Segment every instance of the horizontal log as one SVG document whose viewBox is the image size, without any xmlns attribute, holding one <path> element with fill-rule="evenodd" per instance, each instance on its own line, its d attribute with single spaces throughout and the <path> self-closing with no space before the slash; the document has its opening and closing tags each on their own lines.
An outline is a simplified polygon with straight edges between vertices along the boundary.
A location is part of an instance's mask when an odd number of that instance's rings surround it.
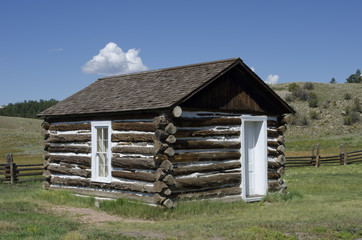
<svg viewBox="0 0 362 240">
<path fill-rule="evenodd" d="M 49 127 L 49 130 L 54 131 L 68 131 L 85 130 L 91 130 L 91 124 L 89 123 L 80 123 L 76 124 L 60 124 L 54 125 L 54 124 Z"/>
<path fill-rule="evenodd" d="M 180 190 L 195 189 L 214 188 L 212 187 L 222 186 L 230 184 L 240 184 L 241 182 L 241 173 L 221 173 L 219 174 L 210 175 L 204 176 L 194 177 L 176 178 L 176 186 L 173 188 L 177 191 Z"/>
<path fill-rule="evenodd" d="M 115 122 L 113 123 L 112 124 L 112 128 L 113 130 L 124 131 L 140 131 L 149 132 L 153 132 L 157 129 L 153 123 L 151 122 Z"/>
<path fill-rule="evenodd" d="M 283 135 L 287 130 L 287 126 L 286 125 L 282 125 L 282 126 L 277 127 L 277 132 L 278 130 L 279 134 Z"/>
<path fill-rule="evenodd" d="M 112 176 L 118 178 L 123 178 L 127 179 L 144 181 L 149 182 L 153 182 L 157 179 L 155 179 L 155 174 L 150 172 L 145 172 L 127 171 L 115 170 L 113 171 L 112 172 Z"/>
<path fill-rule="evenodd" d="M 61 166 L 52 165 L 48 166 L 47 170 L 51 172 L 49 173 L 59 173 L 69 175 L 79 176 L 83 177 L 88 178 L 91 176 L 91 172 L 84 169 L 78 169 L 70 168 L 62 166 Z"/>
<path fill-rule="evenodd" d="M 240 152 L 238 151 L 223 152 L 219 151 L 218 152 L 214 151 L 215 152 L 197 152 L 177 153 L 175 155 L 173 160 L 172 158 L 172 162 L 189 162 L 208 161 L 212 161 L 231 160 L 240 159 Z"/>
<path fill-rule="evenodd" d="M 52 153 L 64 152 L 79 153 L 91 153 L 91 147 L 85 146 L 80 146 L 62 145 L 51 145 L 48 149 L 49 152 Z"/>
<path fill-rule="evenodd" d="M 177 118 L 173 121 L 175 121 L 175 126 L 180 127 L 201 127 L 206 126 L 225 125 L 240 125 L 241 123 L 241 119 L 239 118 L 225 118 L 221 117 L 213 118 L 184 118 L 180 117 L 182 118 Z"/>
<path fill-rule="evenodd" d="M 154 159 L 150 158 L 135 158 L 113 157 L 111 162 L 113 167 L 119 167 L 127 169 L 137 169 L 156 170 L 156 168 L 157 168 L 155 164 Z"/>
<path fill-rule="evenodd" d="M 181 200 L 189 200 L 197 198 L 212 198 L 228 196 L 237 195 L 241 195 L 241 188 L 239 187 L 228 187 L 226 188 L 222 188 L 209 190 L 205 191 L 191 192 L 181 193 L 177 195 L 177 198 Z"/>
<path fill-rule="evenodd" d="M 166 143 L 171 144 L 175 143 L 177 139 L 176 138 L 174 135 L 170 135 L 166 138 L 165 142 L 166 140 Z"/>
<path fill-rule="evenodd" d="M 196 130 L 178 129 L 175 135 L 178 138 L 193 137 L 197 137 L 216 136 L 238 136 L 240 135 L 240 131 L 230 130 L 222 130 L 218 131 L 212 130 L 206 130 L 204 129 Z"/>
<path fill-rule="evenodd" d="M 153 186 L 149 186 L 142 183 L 119 182 L 104 183 L 96 182 L 91 182 L 90 179 L 84 179 L 68 178 L 52 177 L 50 181 L 51 184 L 54 184 L 66 186 L 90 187 L 93 188 L 108 189 L 113 190 L 111 189 L 127 191 L 141 192 L 154 193 L 153 188 Z"/>
<path fill-rule="evenodd" d="M 182 114 L 182 108 L 179 106 L 177 106 L 173 108 L 172 112 L 172 116 L 177 118 L 181 116 Z"/>
<path fill-rule="evenodd" d="M 173 165 L 169 160 L 165 160 L 161 163 L 160 168 L 167 173 L 171 171 L 173 171 Z"/>
<path fill-rule="evenodd" d="M 157 181 L 161 181 L 167 174 L 167 173 L 164 169 L 158 168 L 155 174 L 155 178 Z"/>
<path fill-rule="evenodd" d="M 177 131 L 177 129 L 173 123 L 169 123 L 165 128 L 165 132 L 166 130 L 168 134 L 172 135 L 176 133 Z"/>
<path fill-rule="evenodd" d="M 175 153 L 175 152 L 174 148 L 170 147 L 168 147 L 164 152 L 165 155 L 169 157 L 173 157 Z"/>
<path fill-rule="evenodd" d="M 279 168 L 283 165 L 279 163 L 276 158 L 271 158 L 269 159 L 268 160 L 268 168 L 274 168 L 272 169 Z"/>
<path fill-rule="evenodd" d="M 163 202 L 163 206 L 167 207 L 168 208 L 173 208 L 175 205 L 171 199 L 167 199 Z"/>
<path fill-rule="evenodd" d="M 95 191 L 94 189 L 88 188 L 90 189 L 84 188 L 66 188 L 67 191 L 71 191 L 71 192 L 83 195 L 88 195 L 106 198 L 115 198 L 113 199 L 122 198 L 126 198 L 145 202 L 149 203 L 153 203 L 153 196 L 149 194 L 141 196 L 138 192 L 131 193 L 133 192 L 121 192 L 101 191 Z M 66 189 L 64 187 L 51 185 L 49 188 L 51 190 L 62 190 Z"/>
<path fill-rule="evenodd" d="M 216 141 L 196 140 L 188 140 L 178 139 L 174 145 L 176 150 L 177 149 L 208 149 L 227 148 L 235 148 L 240 149 L 240 142 L 238 141 Z"/>
<path fill-rule="evenodd" d="M 174 172 L 175 176 L 186 175 L 191 174 L 197 172 L 211 172 L 220 171 L 238 168 L 241 168 L 241 164 L 240 161 L 236 161 L 232 162 L 218 162 L 213 164 L 203 165 L 194 165 L 182 166 L 174 167 Z"/>
<path fill-rule="evenodd" d="M 161 153 L 165 151 L 169 146 L 167 143 L 164 143 L 156 139 L 154 139 L 154 142 L 153 140 L 155 151 L 156 153 L 161 152 Z"/>
<path fill-rule="evenodd" d="M 268 169 L 268 179 L 279 179 L 281 176 L 277 171 L 276 169 Z"/>
<path fill-rule="evenodd" d="M 122 133 L 118 133 L 116 134 L 112 134 L 111 139 L 112 142 L 121 142 L 119 141 L 128 142 L 152 142 L 154 138 L 154 134 L 153 133 L 143 134 Z"/>
<path fill-rule="evenodd" d="M 276 138 L 281 134 L 276 130 L 272 129 L 268 129 L 267 132 L 267 137 L 272 138 Z"/>
<path fill-rule="evenodd" d="M 79 156 L 74 156 L 56 155 L 51 155 L 49 159 L 49 162 L 52 163 L 58 163 L 62 162 L 72 164 L 78 164 L 90 167 L 91 165 L 91 157 Z"/>
<path fill-rule="evenodd" d="M 281 181 L 283 180 L 279 180 L 271 179 L 272 180 L 268 180 L 268 189 L 269 191 L 273 191 L 273 190 L 275 191 L 283 189 L 286 189 L 286 185 Z"/>
<path fill-rule="evenodd" d="M 268 148 L 267 153 L 268 151 L 268 156 L 278 157 L 281 153 L 282 155 L 282 152 L 280 152 L 275 149 Z"/>
<path fill-rule="evenodd" d="M 268 139 L 267 141 L 267 145 L 270 147 L 272 147 L 277 148 L 281 143 L 276 140 L 272 139 Z"/>
<path fill-rule="evenodd" d="M 165 130 L 163 130 L 159 129 L 155 131 L 155 138 L 162 141 L 166 140 L 168 138 L 170 134 Z"/>
<path fill-rule="evenodd" d="M 141 154 L 154 155 L 156 152 L 154 147 L 145 147 L 141 146 L 137 147 L 131 146 L 133 147 L 125 146 L 116 146 L 118 147 L 113 147 L 112 150 L 113 153 L 124 153 Z"/>
<path fill-rule="evenodd" d="M 49 140 L 49 142 L 54 143 L 74 142 L 86 142 L 91 141 L 91 135 L 89 134 L 62 134 L 58 135 L 50 135 Z"/>
<path fill-rule="evenodd" d="M 42 130 L 41 135 L 43 136 L 44 140 L 47 140 L 49 138 L 50 134 L 49 130 L 44 130 L 46 129 Z"/>
<path fill-rule="evenodd" d="M 155 181 L 153 185 L 153 191 L 157 193 L 161 193 L 167 189 L 168 189 L 168 185 L 162 181 Z"/>
<path fill-rule="evenodd" d="M 293 118 L 294 117 L 290 114 L 287 114 L 283 116 L 278 118 L 278 121 L 280 125 L 290 124 Z"/>
<path fill-rule="evenodd" d="M 61 162 L 59 164 L 64 167 L 71 168 L 77 168 L 86 169 L 90 169 L 90 166 L 83 165 L 77 164 L 73 164 Z"/>
<path fill-rule="evenodd" d="M 162 205 L 162 204 L 166 199 L 166 197 L 161 196 L 161 195 L 157 193 L 155 194 L 153 200 L 154 198 L 154 203 L 161 205 Z"/>
<path fill-rule="evenodd" d="M 164 116 L 156 116 L 158 117 L 154 117 L 153 122 L 154 125 L 156 129 L 164 129 L 169 123 L 168 119 Z"/>
<path fill-rule="evenodd" d="M 43 172 L 37 172 L 33 173 L 24 173 L 16 174 L 17 177 L 26 176 L 42 176 L 43 174 Z"/>
<path fill-rule="evenodd" d="M 171 174 L 169 174 L 165 176 L 162 181 L 168 185 L 169 186 L 171 186 L 175 184 L 176 182 L 174 178 Z"/>
<path fill-rule="evenodd" d="M 280 125 L 277 121 L 273 120 L 267 120 L 267 126 L 270 127 L 279 127 Z"/>
<path fill-rule="evenodd" d="M 43 155 L 42 153 L 43 157 L 44 161 L 45 160 L 49 159 L 50 155 L 48 151 L 43 151 Z"/>
<path fill-rule="evenodd" d="M 50 123 L 45 121 L 43 123 L 42 121 L 41 127 L 46 130 L 48 130 L 50 127 Z"/>
</svg>

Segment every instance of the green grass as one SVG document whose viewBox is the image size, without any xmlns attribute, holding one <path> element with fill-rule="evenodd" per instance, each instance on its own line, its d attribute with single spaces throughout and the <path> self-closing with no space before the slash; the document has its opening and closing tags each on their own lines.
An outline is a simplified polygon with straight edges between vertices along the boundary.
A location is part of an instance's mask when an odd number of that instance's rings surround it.
<svg viewBox="0 0 362 240">
<path fill-rule="evenodd" d="M 41 126 L 42 120 L 0 116 L 0 163 L 6 162 L 6 154 L 11 153 L 13 154 L 14 161 L 18 164 L 42 163 L 42 147 Z"/>
<path fill-rule="evenodd" d="M 80 223 L 68 216 L 59 217 L 47 209 L 55 205 L 63 205 L 75 207 L 98 209 L 94 206 L 95 198 L 84 198 L 75 196 L 65 191 L 44 191 L 40 189 L 40 183 L 24 185 L 18 184 L 11 187 L 6 184 L 0 184 L 0 239 L 134 239 L 160 238 L 177 239 L 204 239 L 213 238 L 236 239 L 300 239 L 356 239 L 362 237 L 362 219 L 360 214 L 362 210 L 362 164 L 354 164 L 346 166 L 334 166 L 315 168 L 311 167 L 287 169 L 284 179 L 288 186 L 289 194 L 283 196 L 276 194 L 268 195 L 263 201 L 255 203 L 204 201 L 182 202 L 173 210 L 154 207 L 128 200 L 106 201 L 101 203 L 98 211 L 103 211 L 126 218 L 147 220 L 139 222 L 129 222 L 125 221 L 111 222 L 100 225 Z"/>
</svg>

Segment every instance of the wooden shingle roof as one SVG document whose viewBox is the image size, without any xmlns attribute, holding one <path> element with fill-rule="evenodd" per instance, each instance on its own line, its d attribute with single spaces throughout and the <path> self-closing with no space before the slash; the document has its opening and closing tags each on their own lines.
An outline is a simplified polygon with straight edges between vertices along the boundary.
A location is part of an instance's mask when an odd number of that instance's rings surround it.
<svg viewBox="0 0 362 240">
<path fill-rule="evenodd" d="M 133 111 L 160 109 L 168 108 L 174 106 L 188 98 L 208 84 L 236 65 L 239 64 L 246 66 L 239 58 L 232 58 L 223 60 L 183 66 L 163 69 L 109 77 L 101 78 L 96 81 L 92 84 L 41 113 L 37 116 L 51 116 L 76 115 L 102 113 L 113 113 Z"/>
</svg>

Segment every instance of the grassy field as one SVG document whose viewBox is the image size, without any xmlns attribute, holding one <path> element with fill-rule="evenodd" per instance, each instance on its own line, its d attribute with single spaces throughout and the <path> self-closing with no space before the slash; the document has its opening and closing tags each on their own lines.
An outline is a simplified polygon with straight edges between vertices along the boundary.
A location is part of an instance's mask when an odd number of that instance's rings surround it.
<svg viewBox="0 0 362 240">
<path fill-rule="evenodd" d="M 362 164 L 344 166 L 311 168 L 296 168 L 286 171 L 285 180 L 289 187 L 289 194 L 283 197 L 276 195 L 267 196 L 263 202 L 253 203 L 236 202 L 230 203 L 208 202 L 189 202 L 179 203 L 176 209 L 170 210 L 153 207 L 123 200 L 102 202 L 95 208 L 95 198 L 88 198 L 78 197 L 62 191 L 44 191 L 40 189 L 40 183 L 9 185 L 0 183 L 0 239 L 353 239 L 362 238 Z M 103 214 L 109 213 L 107 219 L 118 217 L 119 219 L 101 222 L 91 222 Z M 92 210 L 95 214 L 90 222 L 82 222 L 83 217 L 87 214 L 87 210 Z M 73 214 L 78 210 L 83 210 L 83 214 Z M 55 211 L 61 205 L 63 212 Z"/>
<path fill-rule="evenodd" d="M 41 126 L 42 120 L 24 118 L 10 117 L 0 116 L 0 163 L 5 162 L 6 158 L 6 154 L 11 153 L 13 154 L 15 162 L 18 164 L 33 163 L 42 163 L 42 147 Z"/>
</svg>

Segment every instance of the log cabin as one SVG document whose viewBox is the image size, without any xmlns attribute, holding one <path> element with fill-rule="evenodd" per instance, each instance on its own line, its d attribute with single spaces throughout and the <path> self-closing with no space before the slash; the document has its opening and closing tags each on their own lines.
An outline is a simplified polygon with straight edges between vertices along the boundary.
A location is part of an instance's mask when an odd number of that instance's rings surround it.
<svg viewBox="0 0 362 240">
<path fill-rule="evenodd" d="M 39 114 L 44 120 L 42 125 L 44 140 L 44 175 L 47 179 L 43 184 L 43 189 L 67 189 L 80 194 L 117 198 L 131 198 L 172 208 L 179 200 L 202 199 L 214 199 L 258 201 L 269 192 L 286 192 L 286 185 L 282 178 L 285 167 L 284 144 L 287 125 L 294 110 L 285 102 L 239 58 L 223 60 L 102 78 L 87 87 Z"/>
</svg>

